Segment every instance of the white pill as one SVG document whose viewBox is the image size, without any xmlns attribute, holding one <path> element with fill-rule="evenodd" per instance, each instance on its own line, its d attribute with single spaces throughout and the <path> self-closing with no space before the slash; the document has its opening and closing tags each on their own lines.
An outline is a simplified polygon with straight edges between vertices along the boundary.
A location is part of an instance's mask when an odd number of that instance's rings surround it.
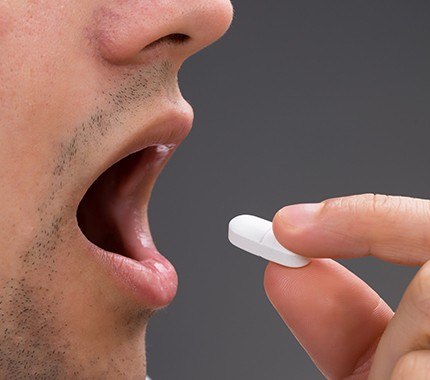
<svg viewBox="0 0 430 380">
<path fill-rule="evenodd" d="M 310 260 L 304 257 L 298 255 L 284 248 L 276 239 L 273 233 L 271 222 L 255 216 L 247 215 L 241 215 L 232 219 L 229 224 L 228 238 L 231 243 L 239 248 L 257 256 L 284 266 L 297 268 L 302 267 L 308 264 Z"/>
</svg>

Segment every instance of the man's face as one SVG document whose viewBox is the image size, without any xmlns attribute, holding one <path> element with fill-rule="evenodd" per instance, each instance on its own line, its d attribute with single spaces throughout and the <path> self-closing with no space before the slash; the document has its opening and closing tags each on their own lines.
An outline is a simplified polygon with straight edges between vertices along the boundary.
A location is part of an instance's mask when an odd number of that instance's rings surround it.
<svg viewBox="0 0 430 380">
<path fill-rule="evenodd" d="M 152 185 L 166 160 L 190 130 L 193 111 L 181 96 L 177 83 L 177 73 L 184 60 L 222 35 L 231 23 L 232 10 L 228 0 L 7 0 L 0 4 L 0 99 L 1 103 L 0 156 L 0 244 L 2 251 L 0 270 L 0 378 L 142 378 L 145 374 L 145 331 L 148 319 L 154 310 L 166 306 L 176 294 L 177 275 L 170 263 L 156 251 L 151 239 L 146 214 Z"/>
</svg>

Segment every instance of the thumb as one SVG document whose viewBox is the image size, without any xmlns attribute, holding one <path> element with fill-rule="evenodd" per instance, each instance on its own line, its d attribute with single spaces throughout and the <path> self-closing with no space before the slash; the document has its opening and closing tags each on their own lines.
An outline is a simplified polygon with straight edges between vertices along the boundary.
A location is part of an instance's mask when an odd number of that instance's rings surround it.
<svg viewBox="0 0 430 380">
<path fill-rule="evenodd" d="M 307 204 L 288 206 L 277 213 L 273 222 L 274 233 L 281 244 L 295 252 L 311 257 L 352 258 L 371 255 L 383 260 L 405 265 L 421 265 L 430 259 L 430 201 L 421 199 L 402 197 L 368 194 L 340 198 L 330 199 L 318 204 Z"/>
</svg>

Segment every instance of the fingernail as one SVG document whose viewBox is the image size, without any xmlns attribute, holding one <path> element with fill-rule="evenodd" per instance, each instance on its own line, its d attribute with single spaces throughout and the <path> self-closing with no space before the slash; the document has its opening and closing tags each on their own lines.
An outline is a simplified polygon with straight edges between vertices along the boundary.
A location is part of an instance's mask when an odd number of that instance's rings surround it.
<svg viewBox="0 0 430 380">
<path fill-rule="evenodd" d="M 293 205 L 285 207 L 278 212 L 279 216 L 281 220 L 284 224 L 289 225 L 295 227 L 305 227 L 313 223 L 318 215 L 323 206 L 323 203 L 317 203 L 315 204 L 303 204 Z"/>
</svg>

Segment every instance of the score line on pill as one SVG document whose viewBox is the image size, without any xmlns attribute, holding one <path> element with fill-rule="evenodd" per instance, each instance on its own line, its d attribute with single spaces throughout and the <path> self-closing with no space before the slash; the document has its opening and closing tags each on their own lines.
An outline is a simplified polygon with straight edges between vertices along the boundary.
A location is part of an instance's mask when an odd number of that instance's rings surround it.
<svg viewBox="0 0 430 380">
<path fill-rule="evenodd" d="M 278 242 L 273 233 L 271 222 L 255 216 L 249 215 L 241 215 L 232 219 L 229 224 L 228 238 L 232 244 L 241 249 L 255 255 L 287 267 L 297 268 L 302 267 L 308 264 L 310 260 L 294 253 L 286 249 Z"/>
</svg>

